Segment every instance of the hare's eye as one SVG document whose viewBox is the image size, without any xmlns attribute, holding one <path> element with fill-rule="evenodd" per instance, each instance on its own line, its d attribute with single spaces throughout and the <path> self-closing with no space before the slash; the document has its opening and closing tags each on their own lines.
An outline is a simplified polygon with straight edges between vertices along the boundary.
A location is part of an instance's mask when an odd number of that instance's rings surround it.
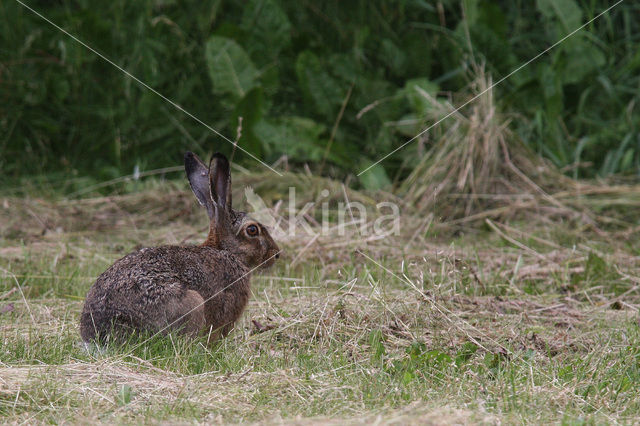
<svg viewBox="0 0 640 426">
<path fill-rule="evenodd" d="M 259 233 L 259 229 L 256 225 L 252 224 L 252 225 L 247 226 L 246 231 L 247 235 L 253 237 L 257 236 Z"/>
</svg>

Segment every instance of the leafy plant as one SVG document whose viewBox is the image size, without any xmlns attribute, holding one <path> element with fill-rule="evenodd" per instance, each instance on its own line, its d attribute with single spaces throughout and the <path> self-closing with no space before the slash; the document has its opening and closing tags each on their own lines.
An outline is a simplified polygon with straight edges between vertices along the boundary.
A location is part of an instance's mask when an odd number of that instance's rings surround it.
<svg viewBox="0 0 640 426">
<path fill-rule="evenodd" d="M 294 168 L 304 163 L 337 177 L 355 174 L 432 124 L 421 89 L 435 98 L 466 99 L 469 65 L 485 63 L 495 82 L 575 30 L 611 4 L 600 0 L 464 1 L 350 2 L 329 1 L 314 5 L 276 0 L 252 0 L 246 3 L 217 0 L 179 2 L 154 0 L 96 3 L 81 0 L 33 3 L 38 11 L 225 136 L 269 163 L 286 155 Z M 178 164 L 182 150 L 231 152 L 233 146 L 16 2 L 3 2 L 0 12 L 5 23 L 0 30 L 0 168 L 5 179 L 44 172 L 89 175 L 102 180 L 130 173 L 136 165 L 141 170 Z M 637 4 L 625 1 L 495 87 L 499 110 L 513 116 L 511 127 L 531 146 L 577 177 L 640 171 L 640 116 L 637 112 L 640 82 L 640 23 Z M 428 139 L 413 142 L 361 177 L 360 183 L 367 188 L 381 188 L 405 178 L 418 163 Z M 238 150 L 235 161 L 252 162 Z"/>
</svg>

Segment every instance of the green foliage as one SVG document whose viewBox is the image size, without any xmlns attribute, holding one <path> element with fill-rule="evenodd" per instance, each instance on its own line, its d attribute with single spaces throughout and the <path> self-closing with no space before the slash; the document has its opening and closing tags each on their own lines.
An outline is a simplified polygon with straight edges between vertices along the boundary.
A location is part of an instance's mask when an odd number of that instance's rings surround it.
<svg viewBox="0 0 640 426">
<path fill-rule="evenodd" d="M 574 177 L 598 174 L 605 176 L 614 173 L 639 171 L 640 152 L 637 145 L 640 116 L 633 108 L 638 98 L 638 74 L 640 63 L 634 60 L 638 43 L 638 36 L 632 36 L 640 27 L 637 12 L 623 4 L 574 34 L 513 78 L 509 101 L 505 107 L 525 114 L 529 120 L 518 120 L 516 126 L 523 138 L 561 167 L 587 163 L 582 167 L 576 167 L 573 172 Z M 550 45 L 568 35 L 609 6 L 603 2 L 577 2 L 573 0 L 552 1 L 537 0 L 535 11 L 541 14 L 542 25 L 527 24 L 523 33 L 546 41 Z M 542 48 L 537 43 L 524 49 L 514 45 L 511 49 L 519 58 L 532 57 Z M 629 146 L 630 140 L 636 140 L 636 146 Z"/>
<path fill-rule="evenodd" d="M 578 290 L 593 287 L 605 286 L 611 290 L 615 295 L 621 295 L 629 290 L 629 285 L 625 278 L 620 273 L 617 267 L 606 260 L 594 252 L 589 252 L 584 264 L 584 270 L 572 276 L 570 288 Z M 613 309 L 618 307 L 618 303 L 612 303 Z"/>
<path fill-rule="evenodd" d="M 371 358 L 373 362 L 379 362 L 382 358 L 385 353 L 384 340 L 384 336 L 380 330 L 375 330 L 370 333 L 369 341 L 371 348 Z"/>
<path fill-rule="evenodd" d="M 205 55 L 214 94 L 219 95 L 231 95 L 234 99 L 239 100 L 243 98 L 250 90 L 256 86 L 256 78 L 258 73 L 255 67 L 246 53 L 234 40 L 224 37 L 212 36 L 207 42 L 205 46 Z"/>
<path fill-rule="evenodd" d="M 131 387 L 131 386 L 125 384 L 121 386 L 118 393 L 116 398 L 118 405 L 122 406 L 126 405 L 131 402 L 133 391 Z"/>
<path fill-rule="evenodd" d="M 427 350 L 426 344 L 419 342 L 413 342 L 406 350 L 406 356 L 401 359 L 393 361 L 388 371 L 397 376 L 404 385 L 406 385 L 418 378 L 426 376 L 439 382 L 448 374 L 450 370 L 456 366 L 453 359 L 448 353 L 435 349 Z"/>
<path fill-rule="evenodd" d="M 327 129 L 324 126 L 308 118 L 295 116 L 289 116 L 270 121 L 264 120 L 257 123 L 255 130 L 263 144 L 265 151 L 271 154 L 276 154 L 287 155 L 291 158 L 300 161 L 317 162 L 321 160 L 327 140 L 320 139 Z"/>
<path fill-rule="evenodd" d="M 424 119 L 429 105 L 424 96 L 465 95 L 470 62 L 484 62 L 496 81 L 605 10 L 610 2 L 581 0 L 493 1 L 465 0 L 436 3 L 421 1 L 324 2 L 313 4 L 275 0 L 181 2 L 152 0 L 91 3 L 83 0 L 35 3 L 31 6 L 233 141 L 242 116 L 241 146 L 271 163 L 287 154 L 290 165 L 331 163 L 324 171 L 341 177 L 361 170 L 429 125 Z M 3 176 L 21 176 L 42 172 L 78 173 L 104 179 L 130 173 L 134 166 L 144 169 L 178 164 L 184 150 L 231 152 L 231 145 L 14 1 L 0 4 L 4 24 L 0 32 L 0 168 Z M 636 111 L 640 93 L 640 21 L 636 3 L 624 2 L 512 76 L 495 90 L 502 111 L 515 114 L 512 125 L 526 142 L 560 166 L 589 163 L 571 170 L 576 176 L 640 171 L 640 114 Z M 360 182 L 366 188 L 380 188 L 405 175 L 418 159 L 414 143 L 385 160 Z M 235 160 L 249 162 L 239 151 Z"/>
</svg>

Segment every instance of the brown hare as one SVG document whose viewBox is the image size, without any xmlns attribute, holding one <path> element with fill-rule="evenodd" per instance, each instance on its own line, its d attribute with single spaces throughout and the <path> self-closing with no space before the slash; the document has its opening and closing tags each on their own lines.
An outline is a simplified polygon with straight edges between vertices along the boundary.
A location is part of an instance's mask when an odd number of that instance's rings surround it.
<svg viewBox="0 0 640 426">
<path fill-rule="evenodd" d="M 193 336 L 210 331 L 214 339 L 228 334 L 246 306 L 250 291 L 250 277 L 252 269 L 271 266 L 279 256 L 280 250 L 265 227 L 252 219 L 244 212 L 232 210 L 230 169 L 228 160 L 221 154 L 213 154 L 209 168 L 193 153 L 187 152 L 184 157 L 186 174 L 196 198 L 206 209 L 211 222 L 208 237 L 201 246 L 166 246 L 140 249 L 121 258 L 99 276 L 87 295 L 80 321 L 80 331 L 83 341 L 104 341 L 109 335 L 122 336 L 135 331 L 164 332 L 175 330 Z"/>
</svg>

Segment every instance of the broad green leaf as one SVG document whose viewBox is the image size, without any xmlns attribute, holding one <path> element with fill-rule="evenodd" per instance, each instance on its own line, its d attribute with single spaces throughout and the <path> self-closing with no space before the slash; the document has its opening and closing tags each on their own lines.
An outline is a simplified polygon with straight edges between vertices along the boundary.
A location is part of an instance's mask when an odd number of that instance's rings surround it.
<svg viewBox="0 0 640 426">
<path fill-rule="evenodd" d="M 459 349 L 456 354 L 455 359 L 455 363 L 459 366 L 466 362 L 477 352 L 478 346 L 471 342 L 465 342 Z"/>
<path fill-rule="evenodd" d="M 287 48 L 291 41 L 291 24 L 287 16 L 276 1 L 272 0 L 249 0 L 244 6 L 244 13 L 242 19 L 241 28 L 247 33 L 247 37 L 245 45 L 248 52 L 253 59 L 259 63 L 264 64 L 276 58 L 281 50 Z"/>
<path fill-rule="evenodd" d="M 364 78 L 359 80 L 353 90 L 352 99 L 349 104 L 353 106 L 358 111 L 369 106 L 369 110 L 358 119 L 358 126 L 367 127 L 376 126 L 387 121 L 397 120 L 400 115 L 406 111 L 407 107 L 407 100 L 403 93 L 398 91 L 397 87 L 389 82 L 381 79 Z M 387 101 L 379 102 L 382 99 L 387 99 Z"/>
<path fill-rule="evenodd" d="M 558 87 L 556 74 L 552 68 L 548 67 L 540 67 L 540 74 L 539 78 L 541 87 L 545 98 L 549 98 L 558 95 Z"/>
<path fill-rule="evenodd" d="M 322 160 L 327 142 L 321 139 L 321 135 L 326 132 L 326 127 L 308 118 L 292 116 L 290 117 L 282 117 L 276 120 L 268 120 L 264 119 L 257 123 L 255 129 L 256 135 L 263 141 L 263 145 L 269 154 L 274 155 L 286 155 L 291 159 L 297 161 L 318 161 Z"/>
<path fill-rule="evenodd" d="M 407 370 L 403 372 L 402 381 L 403 384 L 406 385 L 410 383 L 415 378 L 415 374 L 412 372 L 408 370 Z"/>
<path fill-rule="evenodd" d="M 391 181 L 388 176 L 384 168 L 379 163 L 368 170 L 359 177 L 361 183 L 363 187 L 369 190 L 377 190 L 391 185 Z M 367 159 L 362 160 L 359 166 L 361 169 L 365 169 L 371 165 L 372 161 Z"/>
<path fill-rule="evenodd" d="M 354 55 L 341 53 L 329 55 L 327 62 L 333 74 L 336 78 L 348 83 L 358 84 L 367 80 L 361 76 L 363 71 L 359 65 Z"/>
<path fill-rule="evenodd" d="M 389 39 L 384 39 L 381 44 L 380 47 L 379 57 L 383 60 L 385 64 L 391 71 L 397 75 L 403 75 L 407 60 L 406 55 L 401 48 L 400 48 Z"/>
<path fill-rule="evenodd" d="M 439 89 L 438 85 L 425 78 L 420 78 L 407 81 L 404 88 L 402 90 L 409 102 L 412 109 L 418 116 L 423 117 L 433 108 L 433 102 Z"/>
<path fill-rule="evenodd" d="M 131 386 L 125 384 L 121 386 L 117 395 L 117 399 L 118 405 L 122 406 L 126 405 L 131 402 L 132 398 L 133 391 L 131 387 Z"/>
<path fill-rule="evenodd" d="M 559 23 L 561 32 L 559 31 L 560 35 L 563 35 L 575 30 L 582 24 L 582 11 L 574 0 L 537 0 L 536 3 L 537 8 L 544 17 L 548 19 L 556 19 Z"/>
<path fill-rule="evenodd" d="M 576 39 L 564 48 L 563 56 L 564 64 L 562 75 L 562 82 L 565 84 L 574 84 L 583 80 L 583 78 L 606 64 L 606 60 L 600 49 L 585 39 Z"/>
<path fill-rule="evenodd" d="M 302 52 L 298 57 L 296 63 L 295 68 L 299 84 L 302 90 L 306 100 L 315 110 L 329 120 L 334 120 L 344 96 L 345 92 L 338 83 L 326 70 L 327 68 L 313 52 L 307 50 Z"/>
<path fill-rule="evenodd" d="M 400 117 L 391 125 L 384 126 L 391 129 L 397 134 L 402 136 L 407 140 L 412 138 L 422 130 L 427 121 L 425 114 L 410 113 Z"/>
<path fill-rule="evenodd" d="M 563 91 L 557 75 L 553 68 L 549 67 L 541 67 L 539 79 L 545 101 L 546 113 L 549 118 L 554 119 L 562 113 L 563 101 Z"/>
<path fill-rule="evenodd" d="M 224 37 L 216 36 L 211 36 L 207 42 L 205 48 L 205 57 L 214 93 L 231 95 L 237 99 L 244 97 L 246 93 L 258 84 L 257 79 L 258 73 L 253 63 L 241 46 L 237 44 L 234 40 Z"/>
</svg>

